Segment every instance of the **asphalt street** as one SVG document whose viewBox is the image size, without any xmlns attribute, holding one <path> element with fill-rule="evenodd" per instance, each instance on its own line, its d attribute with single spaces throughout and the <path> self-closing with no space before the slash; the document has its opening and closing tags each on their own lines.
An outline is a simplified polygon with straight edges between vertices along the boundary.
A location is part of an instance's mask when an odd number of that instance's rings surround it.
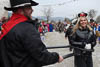
<svg viewBox="0 0 100 67">
<path fill-rule="evenodd" d="M 45 39 L 42 41 L 44 42 L 46 46 L 63 46 L 66 45 L 64 46 L 69 45 L 68 40 L 69 39 L 65 39 L 64 34 L 65 33 L 52 32 L 47 33 L 45 35 Z M 70 58 L 66 58 L 63 62 L 50 65 L 46 66 L 43 67 L 74 67 L 74 57 L 68 57 Z M 94 49 L 96 50 L 93 52 L 93 63 L 94 67 L 100 67 L 100 44 L 97 43 L 97 44 Z M 51 52 L 58 52 L 61 56 L 62 54 L 62 56 L 73 52 L 69 51 L 69 48 L 59 48 L 57 49 L 47 49 Z"/>
</svg>

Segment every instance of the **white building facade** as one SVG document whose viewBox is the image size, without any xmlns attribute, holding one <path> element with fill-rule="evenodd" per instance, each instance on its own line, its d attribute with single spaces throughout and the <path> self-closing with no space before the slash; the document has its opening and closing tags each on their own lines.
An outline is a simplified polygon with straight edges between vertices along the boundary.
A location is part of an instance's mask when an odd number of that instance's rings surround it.
<svg viewBox="0 0 100 67">
<path fill-rule="evenodd" d="M 0 20 L 3 16 L 4 17 L 8 18 L 8 11 L 4 10 L 4 6 L 7 6 L 8 5 L 8 1 L 10 0 L 0 0 Z"/>
</svg>

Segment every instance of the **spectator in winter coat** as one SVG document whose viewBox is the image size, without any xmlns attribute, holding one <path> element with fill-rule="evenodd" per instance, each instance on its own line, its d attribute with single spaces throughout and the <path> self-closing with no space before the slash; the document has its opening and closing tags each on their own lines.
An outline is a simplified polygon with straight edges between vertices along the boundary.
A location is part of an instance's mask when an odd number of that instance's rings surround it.
<svg viewBox="0 0 100 67">
<path fill-rule="evenodd" d="M 80 17 L 78 20 L 77 24 L 76 25 L 73 29 L 73 33 L 71 35 L 70 41 L 72 42 L 70 42 L 72 46 L 80 48 L 89 50 L 93 50 L 93 49 L 96 44 L 96 37 L 91 27 L 89 26 L 88 21 L 86 17 Z M 75 61 L 75 67 L 93 67 L 92 54 L 92 52 L 80 50 L 78 49 L 74 49 L 75 57 L 74 55 L 75 59 L 74 63 Z"/>
<path fill-rule="evenodd" d="M 66 28 L 65 35 L 65 39 L 67 39 L 68 37 L 69 45 L 70 45 L 70 40 L 72 32 L 73 26 L 71 24 L 67 30 Z M 70 47 L 69 50 L 72 51 L 72 48 Z"/>
<path fill-rule="evenodd" d="M 34 1 L 30 0 L 9 0 L 10 2 L 11 7 L 5 7 L 6 10 L 10 11 L 14 12 L 13 13 L 9 21 L 2 25 L 3 28 L 2 33 L 0 36 L 0 67 L 41 67 L 45 65 L 47 65 L 54 64 L 54 63 L 63 61 L 63 57 L 61 56 L 59 56 L 59 54 L 55 52 L 49 52 L 46 48 L 46 47 L 41 40 L 39 32 L 37 31 L 34 22 L 33 24 L 33 20 L 31 23 L 31 18 L 30 18 L 33 11 L 32 6 L 35 6 L 39 4 Z"/>
<path fill-rule="evenodd" d="M 42 33 L 43 35 L 43 26 L 41 25 L 40 24 L 38 29 L 41 35 Z"/>
<path fill-rule="evenodd" d="M 49 25 L 49 32 L 53 32 L 53 24 L 51 22 Z"/>
</svg>

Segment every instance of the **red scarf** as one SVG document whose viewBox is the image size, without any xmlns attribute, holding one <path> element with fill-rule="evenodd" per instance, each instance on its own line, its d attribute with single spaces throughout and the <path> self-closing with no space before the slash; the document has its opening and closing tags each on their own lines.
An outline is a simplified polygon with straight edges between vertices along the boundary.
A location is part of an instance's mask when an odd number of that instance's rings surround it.
<svg viewBox="0 0 100 67">
<path fill-rule="evenodd" d="M 28 20 L 27 17 L 24 16 L 24 15 L 13 13 L 9 21 L 6 23 L 2 25 L 2 32 L 1 30 L 2 34 L 0 36 L 0 40 L 12 29 L 15 25 L 21 22 L 27 21 Z"/>
</svg>

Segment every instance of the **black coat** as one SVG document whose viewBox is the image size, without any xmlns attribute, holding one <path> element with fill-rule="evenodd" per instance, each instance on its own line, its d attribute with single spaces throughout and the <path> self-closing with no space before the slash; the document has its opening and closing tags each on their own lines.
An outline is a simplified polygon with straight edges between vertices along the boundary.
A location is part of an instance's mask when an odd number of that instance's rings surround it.
<svg viewBox="0 0 100 67">
<path fill-rule="evenodd" d="M 0 41 L 0 67 L 40 67 L 46 65 L 52 64 L 58 62 L 59 56 L 57 53 L 53 52 L 48 52 L 48 49 L 47 51 L 46 47 L 41 40 L 40 36 L 35 27 L 34 24 L 33 24 L 29 22 L 22 22 L 18 24 L 11 29 Z"/>
<path fill-rule="evenodd" d="M 70 41 L 71 35 L 73 31 L 72 32 L 73 27 L 71 26 L 66 30 L 65 35 L 65 37 L 68 37 L 69 45 L 70 43 Z"/>
<path fill-rule="evenodd" d="M 96 45 L 96 36 L 93 31 L 91 31 L 87 28 L 82 30 L 82 29 L 77 29 L 76 32 L 71 36 L 70 40 L 71 42 L 70 42 L 72 46 L 74 46 L 74 47 L 83 48 L 83 50 L 86 44 L 90 43 L 92 47 L 91 49 L 93 49 L 94 46 Z M 82 54 L 84 51 L 82 51 L 78 49 L 75 49 L 75 52 L 76 54 L 79 54 L 79 55 Z M 91 54 L 91 52 L 88 53 L 88 54 Z M 87 53 L 87 52 L 86 53 Z"/>
</svg>

